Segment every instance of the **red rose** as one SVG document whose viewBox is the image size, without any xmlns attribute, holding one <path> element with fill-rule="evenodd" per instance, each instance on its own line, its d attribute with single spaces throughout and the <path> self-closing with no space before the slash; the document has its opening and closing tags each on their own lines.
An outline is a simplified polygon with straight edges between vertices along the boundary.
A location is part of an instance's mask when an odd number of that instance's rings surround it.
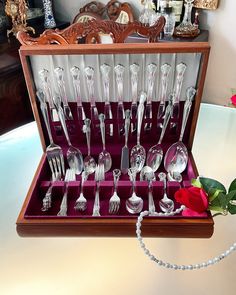
<svg viewBox="0 0 236 295">
<path fill-rule="evenodd" d="M 236 106 L 236 95 L 234 95 L 231 97 L 231 101 L 234 106 Z"/>
<path fill-rule="evenodd" d="M 187 188 L 184 188 L 180 189 L 176 192 L 174 196 L 176 200 L 176 201 L 190 209 L 199 213 L 201 213 L 207 210 L 208 206 L 208 197 L 206 193 L 203 189 L 195 187 L 191 187 Z"/>
</svg>

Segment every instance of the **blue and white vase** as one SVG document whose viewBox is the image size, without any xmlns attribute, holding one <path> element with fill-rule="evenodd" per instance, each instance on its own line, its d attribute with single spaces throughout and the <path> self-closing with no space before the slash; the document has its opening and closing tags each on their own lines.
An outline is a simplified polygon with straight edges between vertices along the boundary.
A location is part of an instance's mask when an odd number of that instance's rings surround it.
<svg viewBox="0 0 236 295">
<path fill-rule="evenodd" d="M 56 23 L 53 15 L 52 4 L 52 0 L 43 0 L 43 5 L 45 17 L 44 22 L 44 27 L 47 28 L 47 29 L 56 27 Z"/>
</svg>

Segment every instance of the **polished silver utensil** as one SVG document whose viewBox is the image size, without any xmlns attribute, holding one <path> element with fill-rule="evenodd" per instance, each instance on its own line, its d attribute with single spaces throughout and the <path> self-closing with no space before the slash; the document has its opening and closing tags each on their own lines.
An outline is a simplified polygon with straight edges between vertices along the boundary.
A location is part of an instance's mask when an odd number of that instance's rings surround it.
<svg viewBox="0 0 236 295">
<path fill-rule="evenodd" d="M 111 66 L 107 64 L 104 63 L 104 64 L 100 66 L 101 74 L 102 74 L 102 78 L 104 93 L 105 102 L 104 109 L 105 118 L 108 119 L 112 120 L 113 118 L 110 102 L 110 74 Z M 113 136 L 113 123 L 109 124 L 109 135 L 112 136 Z"/>
<path fill-rule="evenodd" d="M 184 75 L 187 68 L 187 66 L 183 63 L 181 63 L 176 66 L 176 75 L 174 89 L 173 109 L 173 111 L 172 118 L 176 118 L 175 119 L 179 118 L 179 105 L 181 93 L 183 81 L 184 79 Z"/>
<path fill-rule="evenodd" d="M 100 216 L 100 202 L 99 195 L 100 185 L 100 181 L 104 180 L 105 176 L 104 166 L 103 163 L 102 164 L 98 164 L 95 171 L 96 190 L 95 195 L 95 199 L 94 203 L 92 216 L 96 217 Z"/>
<path fill-rule="evenodd" d="M 145 92 L 141 92 L 139 105 L 138 108 L 138 112 L 137 117 L 138 115 L 137 132 L 137 143 L 131 150 L 130 159 L 131 167 L 136 169 L 138 173 L 139 172 L 140 172 L 144 165 L 146 158 L 146 152 L 143 146 L 140 145 L 140 138 L 142 122 L 144 111 L 144 103 L 146 99 L 146 94 Z"/>
<path fill-rule="evenodd" d="M 64 69 L 60 67 L 58 67 L 54 69 L 54 71 L 56 78 L 57 83 L 60 97 L 62 101 L 63 105 L 63 106 L 65 117 L 68 120 L 73 120 L 73 118 L 71 110 L 68 104 L 68 99 L 66 94 L 66 90 L 64 78 Z"/>
<path fill-rule="evenodd" d="M 151 167 L 152 168 L 154 172 L 156 172 L 160 166 L 161 163 L 163 158 L 163 149 L 161 145 L 161 144 L 167 128 L 172 112 L 173 108 L 172 100 L 172 96 L 170 94 L 169 99 L 169 103 L 166 109 L 164 119 L 163 126 L 160 137 L 158 143 L 150 148 L 147 154 L 147 158 L 146 162 L 147 166 Z"/>
<path fill-rule="evenodd" d="M 43 90 L 43 92 L 49 105 L 50 113 L 50 117 L 53 122 L 59 121 L 59 119 L 53 102 L 53 98 L 51 86 L 50 77 L 49 71 L 45 69 L 39 71 L 39 75 L 41 82 Z"/>
<path fill-rule="evenodd" d="M 86 118 L 85 115 L 84 109 L 82 103 L 81 95 L 80 78 L 80 70 L 78 67 L 74 66 L 70 69 L 70 70 L 72 77 L 73 84 L 75 96 L 75 99 L 77 103 L 77 114 L 79 122 L 81 122 Z"/>
<path fill-rule="evenodd" d="M 153 198 L 152 187 L 152 182 L 156 180 L 155 174 L 151 167 L 147 166 L 143 167 L 140 173 L 140 181 L 148 181 L 148 209 L 151 213 L 155 212 L 155 206 Z"/>
<path fill-rule="evenodd" d="M 119 212 L 120 204 L 120 198 L 117 193 L 117 184 L 119 180 L 121 173 L 122 172 L 118 169 L 114 169 L 113 171 L 114 187 L 113 195 L 111 197 L 109 201 L 109 214 L 117 214 L 118 210 Z"/>
<path fill-rule="evenodd" d="M 145 112 L 145 119 L 152 119 L 152 107 L 153 91 L 155 79 L 156 69 L 157 71 L 157 65 L 153 63 L 152 63 L 147 66 L 147 100 Z M 144 129 L 147 133 L 148 132 L 151 130 L 152 124 L 153 123 L 147 122 L 144 127 Z"/>
<path fill-rule="evenodd" d="M 131 119 L 133 120 L 137 118 L 137 108 L 138 90 L 138 75 L 140 68 L 141 67 L 137 64 L 135 63 L 131 65 L 130 64 L 131 82 L 131 93 L 132 97 L 131 110 Z M 131 125 L 131 133 L 135 133 L 137 131 L 137 129 L 136 131 L 137 125 L 134 121 Z"/>
<path fill-rule="evenodd" d="M 121 158 L 121 170 L 122 174 L 127 174 L 129 166 L 129 155 L 128 140 L 130 125 L 130 110 L 126 110 L 125 113 L 125 144 L 122 149 Z"/>
<path fill-rule="evenodd" d="M 87 180 L 88 175 L 89 174 L 85 172 L 87 171 L 83 171 L 82 173 L 81 182 L 81 189 L 80 194 L 75 203 L 74 209 L 80 211 L 85 211 L 87 207 L 87 200 L 84 195 L 83 191 L 84 181 Z"/>
<path fill-rule="evenodd" d="M 67 160 L 70 168 L 74 170 L 75 174 L 79 175 L 82 172 L 83 168 L 83 159 L 81 151 L 77 148 L 73 146 L 72 145 L 69 137 L 64 114 L 63 110 L 61 106 L 61 102 L 59 97 L 55 97 L 54 100 L 54 101 L 58 114 L 64 133 L 69 146 L 68 150 L 67 151 Z"/>
<path fill-rule="evenodd" d="M 106 151 L 105 142 L 105 115 L 103 114 L 101 114 L 99 115 L 100 125 L 102 139 L 103 149 L 101 153 L 99 155 L 98 160 L 98 164 L 101 165 L 103 164 L 104 166 L 104 171 L 107 172 L 111 169 L 112 163 L 112 159 L 110 153 Z"/>
<path fill-rule="evenodd" d="M 132 180 L 132 193 L 131 197 L 126 200 L 126 208 L 128 212 L 132 214 L 136 214 L 141 212 L 143 208 L 143 202 L 142 198 L 138 197 L 136 193 L 136 188 L 135 184 L 136 180 L 137 170 L 134 168 L 130 168 L 129 167 L 128 172 L 130 179 L 131 182 Z"/>
<path fill-rule="evenodd" d="M 40 102 L 40 107 L 48 134 L 50 143 L 48 147 L 47 145 L 46 152 L 47 159 L 52 173 L 52 178 L 56 178 L 56 176 L 58 173 L 62 176 L 65 175 L 65 167 L 63 153 L 62 148 L 54 143 L 51 131 L 50 126 L 47 109 L 47 106 L 44 93 L 43 94 L 42 90 L 38 90 L 37 92 L 37 96 Z"/>
<path fill-rule="evenodd" d="M 43 205 L 41 209 L 43 212 L 47 211 L 51 208 L 52 200 L 52 190 L 53 186 L 56 181 L 61 180 L 61 175 L 57 166 L 56 164 L 54 168 L 55 169 L 55 173 L 52 174 L 52 179 L 49 187 L 46 193 L 44 198 L 43 199 Z"/>
<path fill-rule="evenodd" d="M 184 106 L 183 117 L 182 122 L 181 133 L 180 131 L 179 141 L 171 145 L 167 151 L 164 160 L 164 166 L 166 170 L 170 175 L 174 176 L 174 172 L 180 174 L 186 169 L 188 161 L 188 151 L 186 147 L 182 141 L 187 123 L 192 104 L 192 101 L 196 93 L 196 91 L 193 87 L 189 87 L 186 92 L 186 96 L 187 96 Z"/>
<path fill-rule="evenodd" d="M 66 172 L 65 180 L 64 181 L 65 183 L 64 188 L 64 192 L 62 200 L 60 207 L 60 211 L 58 212 L 57 216 L 67 216 L 67 212 L 68 206 L 67 207 L 68 190 L 69 182 L 77 180 L 76 179 L 75 174 L 73 169 L 67 169 Z"/>
<path fill-rule="evenodd" d="M 169 213 L 173 211 L 174 209 L 174 204 L 173 200 L 169 199 L 167 195 L 166 188 L 166 174 L 164 173 L 159 173 L 158 176 L 161 182 L 162 181 L 163 181 L 164 189 L 164 193 L 163 197 L 159 202 L 160 209 L 164 212 Z"/>
<path fill-rule="evenodd" d="M 91 130 L 90 126 L 91 124 L 91 120 L 87 118 L 84 121 L 84 126 L 83 130 L 86 134 L 87 146 L 88 151 L 87 155 L 84 159 L 84 170 L 89 174 L 90 174 L 94 173 L 96 168 L 96 164 L 95 160 L 91 155 L 91 148 L 90 144 L 91 140 Z"/>
<path fill-rule="evenodd" d="M 171 66 L 168 64 L 166 63 L 161 66 L 161 90 L 160 101 L 158 109 L 157 119 L 161 119 L 164 115 L 165 111 L 165 107 L 167 99 L 167 94 L 169 79 L 169 74 L 171 70 Z"/>
<path fill-rule="evenodd" d="M 118 127 L 119 133 L 120 135 L 124 133 L 124 124 L 120 122 L 125 118 L 125 117 L 123 101 L 124 99 L 123 91 L 124 77 L 125 68 L 123 65 L 119 64 L 114 67 L 115 77 L 116 77 L 117 91 L 117 100 L 118 102 L 117 111 Z"/>
<path fill-rule="evenodd" d="M 84 69 L 84 70 L 86 78 L 88 93 L 90 104 L 91 116 L 91 120 L 94 125 L 94 121 L 98 120 L 98 111 L 96 106 L 95 97 L 94 79 L 94 69 L 91 67 L 89 66 Z M 97 125 L 96 126 L 97 128 Z"/>
</svg>

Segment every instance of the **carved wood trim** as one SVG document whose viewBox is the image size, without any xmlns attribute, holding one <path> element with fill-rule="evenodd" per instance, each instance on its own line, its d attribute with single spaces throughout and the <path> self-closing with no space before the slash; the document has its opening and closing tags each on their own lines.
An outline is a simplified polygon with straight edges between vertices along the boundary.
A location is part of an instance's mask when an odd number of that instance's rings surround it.
<svg viewBox="0 0 236 295">
<path fill-rule="evenodd" d="M 132 8 L 129 3 L 126 2 L 122 3 L 117 0 L 111 0 L 105 5 L 102 3 L 97 1 L 93 1 L 87 4 L 83 7 L 81 8 L 79 13 L 75 16 L 73 21 L 72 23 L 78 22 L 79 19 L 84 15 L 89 15 L 96 19 L 107 19 L 115 21 L 119 23 L 123 23 L 133 22 L 134 18 Z"/>
<path fill-rule="evenodd" d="M 67 44 L 76 44 L 81 43 L 82 38 L 87 43 L 93 43 L 96 39 L 96 43 L 100 43 L 100 34 L 110 34 L 111 38 L 113 39 L 113 43 L 124 43 L 128 36 L 134 33 L 137 33 L 141 35 L 149 38 L 149 42 L 157 42 L 160 34 L 165 24 L 165 17 L 160 17 L 154 26 L 147 26 L 137 21 L 127 24 L 120 24 L 113 21 L 96 20 L 92 20 L 85 23 L 76 23 L 63 30 L 55 29 L 50 29 L 43 32 L 40 36 L 36 38 L 32 37 L 27 33 L 22 31 L 17 34 L 17 38 L 22 45 L 35 45 L 58 44 L 64 45 Z"/>
</svg>

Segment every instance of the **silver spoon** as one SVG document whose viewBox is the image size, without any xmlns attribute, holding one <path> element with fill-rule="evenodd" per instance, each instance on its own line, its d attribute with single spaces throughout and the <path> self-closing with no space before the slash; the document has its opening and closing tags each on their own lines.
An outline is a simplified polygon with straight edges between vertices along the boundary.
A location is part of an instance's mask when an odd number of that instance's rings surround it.
<svg viewBox="0 0 236 295">
<path fill-rule="evenodd" d="M 193 87 L 189 87 L 186 92 L 187 99 L 186 100 L 184 105 L 184 109 L 182 123 L 179 141 L 171 145 L 167 151 L 164 160 L 164 166 L 166 170 L 170 175 L 174 175 L 174 173 L 176 173 L 180 174 L 186 169 L 188 161 L 188 151 L 185 145 L 182 141 L 188 119 L 192 104 L 192 101 L 196 93 L 196 91 Z"/>
<path fill-rule="evenodd" d="M 65 116 L 63 110 L 61 106 L 61 102 L 59 97 L 57 97 L 53 99 L 55 100 L 54 101 L 58 114 L 63 130 L 65 134 L 66 139 L 68 143 L 69 147 L 67 151 L 67 159 L 69 166 L 73 171 L 74 169 L 74 173 L 78 175 L 82 172 L 83 168 L 83 159 L 81 151 L 77 148 L 73 146 L 72 145 L 69 137 L 67 128 L 65 120 Z"/>
<path fill-rule="evenodd" d="M 173 107 L 172 100 L 172 95 L 170 95 L 169 98 L 169 103 L 167 107 L 166 108 L 164 119 L 163 126 L 160 137 L 158 143 L 150 148 L 147 155 L 147 159 L 146 162 L 147 166 L 151 167 L 154 172 L 156 172 L 160 166 L 161 163 L 163 158 L 163 150 L 161 144 L 167 127 L 171 116 Z"/>
<path fill-rule="evenodd" d="M 105 142 L 105 125 L 104 120 L 105 122 L 105 116 L 104 114 L 100 114 L 99 117 L 100 122 L 100 126 L 102 138 L 103 149 L 101 153 L 99 154 L 98 163 L 100 165 L 104 164 L 104 172 L 106 172 L 110 170 L 112 165 L 112 159 L 110 153 L 106 151 Z"/>
<path fill-rule="evenodd" d="M 170 213 L 171 212 L 174 210 L 174 204 L 173 200 L 169 199 L 166 192 L 166 174 L 164 173 L 159 173 L 158 176 L 161 182 L 162 181 L 163 181 L 164 187 L 164 195 L 162 199 L 159 202 L 160 209 L 164 212 Z"/>
<path fill-rule="evenodd" d="M 143 146 L 140 145 L 140 138 L 141 128 L 144 111 L 144 103 L 146 99 L 147 96 L 145 92 L 141 92 L 139 105 L 138 108 L 138 113 L 137 132 L 137 145 L 136 145 L 132 148 L 131 153 L 130 159 L 131 167 L 136 169 L 138 173 L 139 172 L 140 172 L 144 165 L 146 158 L 146 152 Z"/>
<path fill-rule="evenodd" d="M 88 153 L 84 160 L 84 170 L 85 170 L 87 174 L 91 174 L 95 172 L 96 167 L 96 163 L 94 158 L 91 156 L 90 149 L 91 134 L 91 130 L 90 126 L 91 124 L 91 120 L 87 118 L 84 121 L 84 125 L 83 129 L 86 134 L 86 138 L 87 142 Z"/>
<path fill-rule="evenodd" d="M 129 168 L 128 170 L 128 174 L 132 183 L 132 196 L 128 199 L 126 201 L 126 208 L 128 212 L 132 214 L 136 214 L 141 212 L 143 208 L 143 202 L 142 198 L 141 198 L 136 195 L 135 186 L 137 171 L 135 168 Z"/>
<path fill-rule="evenodd" d="M 142 180 L 148 181 L 148 186 L 149 190 L 148 195 L 148 209 L 151 213 L 155 212 L 155 206 L 153 198 L 152 189 L 152 182 L 156 180 L 156 179 L 153 169 L 148 166 L 144 166 L 140 173 L 140 181 L 144 181 Z"/>
</svg>

